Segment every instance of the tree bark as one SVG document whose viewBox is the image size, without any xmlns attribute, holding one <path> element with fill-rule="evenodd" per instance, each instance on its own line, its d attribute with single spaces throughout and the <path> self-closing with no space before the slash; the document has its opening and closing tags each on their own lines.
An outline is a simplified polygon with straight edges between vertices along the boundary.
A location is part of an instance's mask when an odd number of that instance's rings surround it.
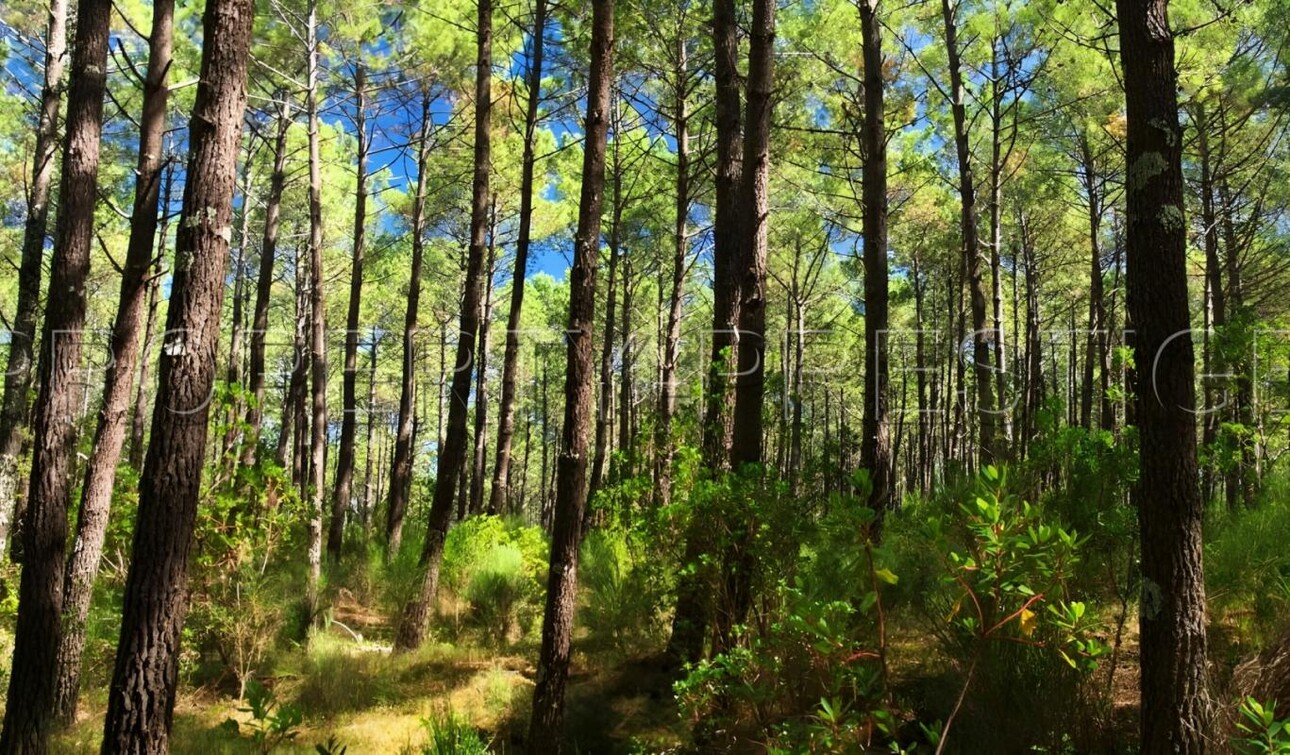
<svg viewBox="0 0 1290 755">
<path fill-rule="evenodd" d="M 10 531 L 20 518 L 23 501 L 18 495 L 18 464 L 28 423 L 33 355 L 40 304 L 42 268 L 48 223 L 49 202 L 58 146 L 58 124 L 67 51 L 66 36 L 68 0 L 50 0 L 45 45 L 45 69 L 35 137 L 33 161 L 18 276 L 16 308 L 11 328 L 2 399 L 0 403 L 0 556 L 12 544 L 15 556 L 21 553 L 21 543 Z"/>
<path fill-rule="evenodd" d="M 465 469 L 468 429 L 467 425 L 472 361 L 476 356 L 476 335 L 480 326 L 485 257 L 487 253 L 490 197 L 492 34 L 492 0 L 478 0 L 473 173 L 470 229 L 471 235 L 458 337 L 457 352 L 449 402 L 446 435 L 438 457 L 438 466 L 426 535 L 420 560 L 422 575 L 420 591 L 405 608 L 395 637 L 395 649 L 415 650 L 422 644 L 436 593 L 444 543 L 453 512 L 453 499 L 459 480 Z"/>
<path fill-rule="evenodd" d="M 861 466 L 869 471 L 871 486 L 868 501 L 876 516 L 874 533 L 880 535 L 882 518 L 892 506 L 891 484 L 892 454 L 888 412 L 888 344 L 886 340 L 889 315 L 887 240 L 887 177 L 883 66 L 880 23 L 877 14 L 878 0 L 865 0 L 859 4 L 862 26 L 862 46 L 864 61 L 864 130 L 862 136 L 863 169 L 862 177 L 865 302 L 865 342 L 868 353 L 865 368 L 865 400 L 862 435 Z"/>
<path fill-rule="evenodd" d="M 1187 241 L 1181 161 L 1182 133 L 1178 120 L 1173 36 L 1167 18 L 1167 0 L 1117 0 L 1127 113 L 1128 306 L 1134 329 L 1135 364 L 1140 367 L 1135 388 L 1139 434 L 1140 474 L 1136 498 L 1141 542 L 1141 751 L 1147 755 L 1206 752 L 1211 719 L 1206 700 L 1206 613 L 1202 555 L 1202 507 L 1197 478 L 1194 367 L 1187 290 Z"/>
<path fill-rule="evenodd" d="M 201 81 L 189 126 L 191 144 L 183 206 L 176 242 L 176 261 L 148 453 L 141 478 L 131 563 L 124 593 L 121 632 L 109 696 L 102 752 L 167 752 L 178 675 L 180 635 L 187 606 L 187 570 L 200 487 L 216 361 L 232 211 L 231 203 L 246 94 L 245 88 L 253 14 L 251 0 L 209 0 L 204 11 Z"/>
<path fill-rule="evenodd" d="M 586 486 L 588 431 L 591 418 L 594 382 L 593 347 L 596 269 L 598 264 L 606 147 L 614 51 L 613 0 L 593 0 L 591 50 L 581 191 L 573 263 L 569 276 L 570 288 L 565 389 L 565 415 L 558 465 L 551 553 L 541 646 L 527 747 L 531 754 L 561 753 L 565 689 L 569 670 L 577 585 L 578 556 L 587 497 Z"/>
<path fill-rule="evenodd" d="M 715 472 L 728 467 L 733 428 L 733 386 L 729 378 L 734 374 L 739 340 L 737 331 L 740 298 L 738 273 L 741 251 L 739 203 L 742 169 L 741 101 L 739 71 L 739 31 L 735 0 L 713 0 L 713 22 L 716 136 L 714 247 L 712 355 L 710 363 L 702 443 L 705 465 Z"/>
<path fill-rule="evenodd" d="M 417 180 L 411 220 L 412 258 L 402 340 L 403 359 L 401 385 L 394 454 L 390 471 L 386 526 L 387 556 L 392 559 L 397 556 L 400 548 L 403 525 L 408 505 L 412 475 L 412 447 L 416 380 L 415 365 L 415 337 L 417 330 L 424 248 L 424 231 L 429 142 L 431 94 L 423 91 L 420 130 L 418 136 Z"/>
<path fill-rule="evenodd" d="M 766 309 L 765 283 L 768 245 L 770 144 L 776 0 L 755 0 L 751 28 L 744 144 L 742 189 L 742 250 L 736 390 L 730 464 L 736 470 L 763 463 L 763 421 Z M 715 652 L 723 652 L 733 646 L 733 628 L 744 621 L 752 602 L 752 571 L 751 536 L 758 523 L 750 518 L 745 522 L 730 522 L 734 540 L 725 557 L 725 597 L 731 611 L 718 617 Z"/>
<path fill-rule="evenodd" d="M 93 222 L 99 164 L 111 3 L 107 0 L 79 0 L 60 183 L 60 200 L 48 300 L 44 320 L 38 370 L 39 392 L 33 412 L 33 452 L 26 510 L 17 524 L 24 548 L 13 656 L 0 748 L 1 753 L 44 752 L 56 701 L 55 673 L 61 630 L 71 457 L 75 439 L 79 370 L 86 311 L 86 287 L 94 229 Z"/>
<path fill-rule="evenodd" d="M 132 220 L 111 342 L 113 358 L 105 379 L 103 405 L 81 495 L 76 535 L 64 577 L 63 630 L 57 661 L 55 715 L 66 724 L 75 720 L 80 681 L 81 660 L 86 638 L 85 627 L 108 524 L 113 488 L 125 434 L 136 363 L 139 359 L 140 316 L 144 308 L 158 222 L 158 208 L 163 160 L 162 150 L 168 100 L 167 74 L 171 59 L 174 0 L 154 0 L 149 38 L 149 56 L 145 79 Z"/>
<path fill-rule="evenodd" d="M 495 514 L 510 509 L 510 477 L 517 391 L 521 319 L 532 230 L 534 172 L 536 163 L 535 144 L 541 98 L 541 89 L 544 37 L 546 25 L 546 0 L 534 0 L 533 28 L 531 32 L 526 85 L 528 89 L 525 114 L 525 130 L 521 172 L 519 223 L 505 348 L 499 410 L 498 439 L 488 511 Z"/>
<path fill-rule="evenodd" d="M 352 259 L 349 300 L 347 312 L 342 392 L 343 412 L 327 546 L 328 557 L 334 563 L 339 562 L 343 544 L 345 520 L 352 498 L 358 416 L 357 399 L 358 347 L 366 240 L 367 170 L 369 137 L 366 124 L 366 73 L 362 62 L 357 62 L 354 78 L 357 155 Z"/>
</svg>

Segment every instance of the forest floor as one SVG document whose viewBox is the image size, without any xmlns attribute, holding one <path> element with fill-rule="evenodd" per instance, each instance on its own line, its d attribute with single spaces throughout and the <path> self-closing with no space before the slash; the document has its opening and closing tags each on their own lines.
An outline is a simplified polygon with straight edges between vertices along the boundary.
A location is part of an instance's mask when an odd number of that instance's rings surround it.
<svg viewBox="0 0 1290 755">
<path fill-rule="evenodd" d="M 388 642 L 368 639 L 389 637 L 388 618 L 351 600 L 337 602 L 329 629 L 311 635 L 310 641 L 273 654 L 258 681 L 271 690 L 274 702 L 300 711 L 303 720 L 273 752 L 316 753 L 330 741 L 346 748 L 345 755 L 421 753 L 431 738 L 426 722 L 452 715 L 480 733 L 493 753 L 521 753 L 536 672 L 537 640 L 531 637 L 504 644 L 489 642 L 476 630 L 462 629 L 448 614 L 439 621 L 439 639 L 412 653 L 392 655 Z M 672 695 L 672 679 L 655 648 L 625 650 L 584 632 L 575 641 L 575 654 L 568 690 L 565 728 L 570 737 L 570 751 L 596 754 L 685 752 L 690 736 Z M 256 722 L 238 699 L 237 685 L 226 674 L 198 687 L 184 686 L 177 701 L 172 738 L 174 753 L 266 753 L 255 739 Z M 894 690 L 907 719 L 933 721 L 958 692 L 960 679 L 951 660 L 934 651 L 936 640 L 913 626 L 901 626 L 890 647 Z M 1106 745 L 1097 751 L 1118 751 L 1115 742 L 1131 741 L 1136 728 L 1138 693 L 1138 642 L 1136 622 L 1127 621 L 1112 677 L 1106 663 L 1094 684 L 1107 685 L 1110 707 L 1098 716 Z M 97 753 L 106 704 L 104 688 L 91 685 L 83 692 L 80 720 L 51 744 L 54 753 Z M 999 704 L 979 683 L 969 700 L 964 719 L 974 718 L 973 706 Z M 971 724 L 957 726 L 961 736 L 971 736 Z"/>
<path fill-rule="evenodd" d="M 273 674 L 261 680 L 274 692 L 274 700 L 298 708 L 305 716 L 294 737 L 273 750 L 284 753 L 316 753 L 316 746 L 332 741 L 347 747 L 346 755 L 420 753 L 430 738 L 425 721 L 451 712 L 480 732 L 494 753 L 520 753 L 535 674 L 536 645 L 526 644 L 501 648 L 472 644 L 432 644 L 415 653 L 395 657 L 381 644 L 357 640 L 334 626 L 330 633 L 315 636 L 313 642 L 279 658 Z M 671 680 L 656 655 L 628 655 L 608 649 L 577 653 L 569 684 L 566 726 L 576 752 L 609 755 L 620 753 L 682 751 L 689 737 L 671 694 Z M 235 699 L 237 690 L 204 688 L 183 690 L 176 706 L 172 750 L 177 753 L 253 753 L 262 751 L 253 738 L 254 721 Z M 1130 737 L 1137 726 L 1137 629 L 1126 633 L 1113 684 L 1111 720 L 1103 723 Z M 54 753 L 97 753 L 105 704 L 101 690 L 88 692 L 78 724 L 56 739 Z M 906 694 L 922 685 L 941 686 L 946 679 L 931 672 L 940 663 L 924 654 L 917 665 L 894 669 Z M 229 718 L 239 721 L 239 732 L 228 726 Z"/>
<path fill-rule="evenodd" d="M 331 631 L 277 660 L 273 674 L 260 679 L 279 703 L 296 707 L 305 716 L 293 737 L 272 751 L 286 753 L 314 753 L 330 740 L 348 748 L 345 755 L 420 753 L 429 740 L 426 721 L 451 713 L 479 731 L 495 753 L 520 752 L 534 683 L 537 646 L 529 643 L 502 648 L 471 644 L 430 644 L 418 652 L 394 656 L 386 645 L 357 640 L 334 625 Z M 568 689 L 566 724 L 578 752 L 603 754 L 670 751 L 684 741 L 685 732 L 672 699 L 670 679 L 656 656 L 632 656 L 609 650 L 576 654 Z M 233 690 L 204 688 L 182 690 L 176 706 L 171 750 L 176 753 L 261 753 L 253 737 L 255 723 Z M 84 694 L 78 724 L 58 737 L 52 748 L 55 753 L 98 753 L 106 701 L 100 689 Z M 240 722 L 236 731 L 227 723 L 231 718 Z"/>
</svg>

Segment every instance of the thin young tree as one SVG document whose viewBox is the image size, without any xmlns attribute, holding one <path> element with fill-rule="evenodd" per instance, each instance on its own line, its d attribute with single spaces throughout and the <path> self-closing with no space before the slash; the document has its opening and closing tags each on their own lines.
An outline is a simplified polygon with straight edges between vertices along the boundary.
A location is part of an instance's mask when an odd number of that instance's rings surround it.
<svg viewBox="0 0 1290 755">
<path fill-rule="evenodd" d="M 977 202 L 960 46 L 958 38 L 957 0 L 942 0 L 942 12 L 950 81 L 949 95 L 954 127 L 954 140 L 958 167 L 963 264 L 962 268 L 969 290 L 973 367 L 975 380 L 978 441 L 977 457 L 984 465 L 996 461 L 994 380 L 991 342 L 992 334 L 987 316 L 987 305 L 984 287 Z"/>
<path fill-rule="evenodd" d="M 158 205 L 163 164 L 163 146 L 168 98 L 167 73 L 170 68 L 174 9 L 173 0 L 154 0 L 149 37 L 149 55 L 145 76 L 132 218 L 111 342 L 113 358 L 105 377 L 103 404 L 82 490 L 74 545 L 66 566 L 63 605 L 63 631 L 58 655 L 56 713 L 66 723 L 75 719 L 80 682 L 81 660 L 86 638 L 85 627 L 105 538 L 116 472 L 125 436 L 135 368 L 138 360 L 141 318 L 147 297 L 148 281 L 158 223 Z"/>
<path fill-rule="evenodd" d="M 256 462 L 266 399 L 266 359 L 269 316 L 280 228 L 281 206 L 286 183 L 287 149 L 287 138 L 291 123 L 291 100 L 285 92 L 278 92 L 279 106 L 273 150 L 273 163 L 268 194 L 266 198 L 264 224 L 250 332 L 248 372 L 250 400 L 247 412 L 241 464 L 246 467 L 253 466 Z M 280 433 L 286 435 L 288 431 L 285 415 Z"/>
<path fill-rule="evenodd" d="M 1194 354 L 1190 331 L 1187 249 L 1188 239 L 1181 160 L 1183 136 L 1179 122 L 1173 33 L 1168 22 L 1168 0 L 1117 0 L 1127 122 L 1126 163 L 1128 313 L 1134 328 L 1136 419 L 1139 435 L 1140 472 L 1136 494 L 1141 552 L 1141 752 L 1151 755 L 1205 753 L 1212 730 L 1206 698 L 1206 612 L 1202 552 L 1203 505 L 1198 484 L 1195 411 Z"/>
<path fill-rule="evenodd" d="M 327 545 L 327 557 L 334 563 L 340 560 L 346 516 L 352 498 L 358 414 L 357 407 L 357 389 L 359 325 L 363 284 L 367 213 L 367 168 L 370 137 L 366 121 L 366 69 L 361 60 L 355 63 L 353 84 L 355 103 L 354 123 L 357 141 L 357 158 L 355 192 L 355 205 L 349 299 L 347 311 L 342 392 L 343 411 Z"/>
<path fill-rule="evenodd" d="M 326 401 L 327 383 L 326 332 L 323 263 L 323 242 L 322 187 L 319 123 L 320 93 L 317 0 L 308 0 L 306 25 L 306 41 L 308 60 L 306 106 L 308 123 L 309 225 L 310 384 L 309 493 L 310 511 L 307 558 L 309 573 L 306 594 L 306 601 L 311 617 L 316 616 L 319 608 L 318 592 L 321 575 L 327 439 L 327 410 Z"/>
<path fill-rule="evenodd" d="M 587 455 L 594 387 L 593 344 L 596 270 L 599 256 L 600 234 L 614 48 L 614 6 L 612 0 L 593 0 L 591 45 L 581 189 L 573 262 L 569 275 L 570 299 L 566 341 L 565 415 L 558 464 L 552 540 L 541 646 L 527 747 L 531 755 L 562 752 L 565 687 L 568 678 L 576 596 L 578 557 L 587 498 Z"/>
<path fill-rule="evenodd" d="M 152 271 L 147 281 L 146 305 L 144 315 L 144 333 L 138 360 L 138 371 L 130 423 L 130 436 L 128 452 L 128 462 L 135 471 L 142 469 L 145 449 L 144 438 L 148 416 L 148 397 L 152 382 L 152 363 L 151 356 L 155 349 L 160 292 L 160 284 L 166 258 L 171 214 L 170 205 L 176 169 L 174 157 L 167 152 L 158 202 L 159 210 L 156 251 L 152 263 Z"/>
<path fill-rule="evenodd" d="M 208 0 L 203 17 L 203 45 L 199 87 L 189 127 L 190 150 L 183 204 L 176 239 L 176 260 L 153 414 L 150 444 L 141 477 L 130 568 L 125 587 L 120 637 L 109 695 L 102 749 L 103 753 L 167 751 L 177 684 L 181 631 L 187 607 L 187 571 L 200 487 L 216 361 L 232 216 L 232 198 L 246 96 L 245 88 L 254 8 L 251 0 Z"/>
<path fill-rule="evenodd" d="M 421 90 L 421 113 L 417 138 L 417 175 L 413 200 L 410 232 L 412 252 L 408 290 L 402 337 L 402 366 L 399 403 L 395 433 L 395 445 L 390 471 L 385 529 L 387 553 L 390 558 L 397 556 L 401 545 L 402 532 L 409 501 L 412 473 L 416 378 L 415 365 L 415 347 L 421 290 L 421 277 L 424 254 L 424 236 L 427 174 L 430 140 L 432 94 L 427 90 Z"/>
<path fill-rule="evenodd" d="M 676 376 L 678 365 L 684 290 L 690 266 L 688 221 L 691 207 L 689 126 L 691 114 L 687 103 L 693 79 L 689 66 L 688 39 L 682 31 L 678 31 L 674 51 L 672 91 L 673 101 L 672 122 L 676 148 L 675 207 L 671 285 L 660 367 L 660 387 L 657 423 L 655 430 L 654 487 L 654 501 L 656 505 L 668 505 L 671 495 L 671 470 L 674 454 L 674 443 L 672 425 L 677 406 Z"/>
<path fill-rule="evenodd" d="M 540 108 L 544 39 L 546 24 L 546 0 L 534 0 L 533 18 L 527 60 L 524 146 L 521 161 L 520 205 L 517 236 L 502 374 L 499 410 L 497 447 L 488 510 L 495 514 L 510 508 L 510 476 L 517 393 L 521 319 L 532 230 L 534 172 L 536 161 L 535 141 Z"/>
<path fill-rule="evenodd" d="M 472 461 L 467 511 L 473 515 L 482 514 L 484 509 L 485 483 L 487 475 L 488 405 L 488 358 L 494 291 L 494 278 L 496 263 L 496 231 L 497 227 L 496 210 L 497 199 L 495 195 L 491 201 L 488 237 L 488 249 L 484 275 L 484 300 L 480 323 L 475 371 L 475 407 Z"/>
<path fill-rule="evenodd" d="M 60 183 L 60 199 L 50 281 L 51 293 L 46 307 L 38 365 L 39 392 L 33 412 L 32 463 L 25 516 L 19 534 L 23 541 L 23 566 L 19 590 L 19 605 L 0 753 L 44 752 L 54 710 L 56 662 L 61 633 L 68 505 L 75 426 L 69 419 L 77 416 L 78 380 L 86 313 L 86 286 L 93 240 L 104 98 L 106 91 L 106 63 L 111 14 L 111 0 L 79 0 L 74 41 Z"/>
<path fill-rule="evenodd" d="M 13 527 L 21 516 L 17 473 L 18 461 L 23 445 L 23 434 L 29 419 L 29 392 L 31 387 L 33 352 L 40 306 L 42 269 L 47 231 L 51 190 L 58 147 L 58 125 L 67 50 L 66 39 L 68 0 L 50 0 L 45 43 L 44 76 L 36 129 L 32 169 L 27 197 L 21 256 L 18 269 L 17 302 L 11 326 L 3 392 L 0 402 L 0 558 L 4 554 Z M 20 551 L 21 546 L 15 538 L 13 545 Z"/>
<path fill-rule="evenodd" d="M 469 248 L 458 335 L 457 354 L 449 399 L 446 434 L 438 459 L 438 466 L 427 531 L 420 560 L 422 575 L 420 591 L 405 607 L 396 636 L 395 647 L 401 650 L 415 649 L 422 644 L 438 584 L 439 569 L 445 540 L 452 516 L 454 495 L 465 469 L 468 434 L 467 424 L 473 363 L 482 310 L 485 257 L 487 253 L 490 198 L 492 35 L 492 0 L 478 0 L 473 173 Z"/>
</svg>

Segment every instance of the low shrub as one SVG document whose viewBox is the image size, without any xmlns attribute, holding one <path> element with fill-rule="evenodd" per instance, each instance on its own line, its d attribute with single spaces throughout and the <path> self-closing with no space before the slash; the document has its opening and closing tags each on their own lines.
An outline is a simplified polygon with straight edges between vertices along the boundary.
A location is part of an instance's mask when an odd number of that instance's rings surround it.
<svg viewBox="0 0 1290 755">
<path fill-rule="evenodd" d="M 1205 545 L 1206 591 L 1212 621 L 1219 629 L 1219 636 L 1231 646 L 1233 657 L 1261 648 L 1279 636 L 1286 627 L 1286 619 L 1290 612 L 1290 551 L 1284 546 L 1290 539 L 1290 500 L 1267 496 L 1259 507 L 1215 517 L 1210 526 Z"/>
</svg>

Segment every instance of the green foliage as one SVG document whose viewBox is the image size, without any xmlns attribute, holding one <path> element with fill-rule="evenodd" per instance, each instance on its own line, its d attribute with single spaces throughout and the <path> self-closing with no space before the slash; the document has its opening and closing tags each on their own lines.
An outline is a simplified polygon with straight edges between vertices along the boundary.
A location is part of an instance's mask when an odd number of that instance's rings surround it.
<svg viewBox="0 0 1290 755">
<path fill-rule="evenodd" d="M 435 713 L 423 720 L 423 726 L 429 737 L 429 742 L 420 749 L 421 755 L 488 755 L 489 747 L 477 731 L 466 721 L 450 710 L 443 710 Z"/>
<path fill-rule="evenodd" d="M 1290 540 L 1290 498 L 1266 495 L 1266 500 L 1258 508 L 1213 516 L 1205 542 L 1206 592 L 1216 627 L 1235 629 L 1234 643 L 1251 642 L 1255 650 L 1263 641 L 1272 639 L 1283 629 L 1290 604 L 1290 554 L 1284 544 Z M 1282 483 L 1272 479 L 1268 489 L 1277 490 Z"/>
<path fill-rule="evenodd" d="M 196 672 L 208 655 L 202 651 L 212 651 L 223 671 L 230 673 L 238 684 L 238 697 L 244 695 L 248 681 L 261 668 L 292 615 L 282 607 L 296 605 L 293 565 L 279 564 L 275 559 L 297 539 L 304 509 L 283 471 L 267 460 L 258 467 L 241 470 L 241 479 L 218 486 L 199 504 L 192 604 L 185 627 L 186 645 L 199 653 L 187 657 L 188 670 Z M 303 629 L 298 627 L 292 634 L 303 637 Z"/>
<path fill-rule="evenodd" d="M 641 525 L 630 529 L 612 525 L 589 532 L 582 543 L 579 565 L 579 582 L 586 595 L 578 620 L 591 631 L 593 638 L 605 641 L 618 651 L 644 650 L 659 640 L 665 627 L 662 609 L 668 583 L 662 580 L 657 570 L 658 563 L 648 558 L 646 551 L 651 541 L 646 535 L 650 528 Z"/>
<path fill-rule="evenodd" d="M 943 584 L 952 602 L 946 618 L 963 646 L 994 639 L 1050 644 L 1071 666 L 1091 670 L 1106 649 L 1089 636 L 1097 626 L 1083 603 L 1071 600 L 1070 585 L 1081 547 L 1087 542 L 1073 531 L 1046 521 L 1041 509 L 1008 494 L 1005 472 L 989 466 L 979 476 L 977 490 L 970 502 L 961 504 L 958 518 L 933 518 L 927 522 L 927 536 L 943 548 Z"/>
<path fill-rule="evenodd" d="M 899 582 L 896 574 L 876 560 L 866 535 L 874 513 L 865 506 L 863 495 L 837 494 L 829 498 L 827 513 L 816 520 L 807 519 L 789 531 L 797 543 L 770 536 L 752 538 L 751 548 L 761 581 L 773 574 L 772 565 L 785 575 L 764 592 L 760 621 L 738 629 L 739 645 L 691 668 L 688 675 L 675 686 L 679 705 L 705 736 L 739 720 L 786 751 L 857 751 L 894 735 L 899 724 L 887 705 L 888 685 L 882 641 L 882 591 Z M 761 499 L 754 510 L 763 515 L 777 515 L 776 504 Z M 726 483 L 743 490 L 744 480 Z M 863 479 L 857 478 L 857 489 L 864 491 Z"/>
<path fill-rule="evenodd" d="M 312 715 L 330 716 L 398 702 L 401 696 L 398 685 L 399 661 L 376 648 L 357 647 L 349 641 L 318 631 L 311 634 L 298 667 L 290 667 L 277 672 L 300 676 L 301 682 L 294 692 L 294 702 Z"/>
<path fill-rule="evenodd" d="M 1089 727 L 1092 673 L 1110 650 L 1100 639 L 1101 620 L 1075 594 L 1080 555 L 1089 540 L 1052 521 L 1042 507 L 1029 504 L 1010 493 L 1006 470 L 987 467 L 978 475 L 972 490 L 951 508 L 938 502 L 927 506 L 924 523 L 908 531 L 913 513 L 889 529 L 896 562 L 915 569 L 915 585 L 898 588 L 900 602 L 914 608 L 957 669 L 959 693 L 942 684 L 929 692 L 929 704 L 952 724 L 962 699 L 957 736 L 963 745 L 1007 742 L 1059 746 L 1078 718 L 1087 729 L 1081 736 L 1096 736 L 1096 727 Z"/>
<path fill-rule="evenodd" d="M 1044 489 L 1041 500 L 1050 516 L 1102 542 L 1089 542 L 1094 547 L 1119 547 L 1131 533 L 1124 531 L 1127 523 L 1110 520 L 1119 512 L 1130 511 L 1125 504 L 1128 493 L 1137 478 L 1137 453 L 1133 435 L 1120 437 L 1108 431 L 1059 425 L 1057 412 L 1050 409 L 1043 414 L 1039 437 L 1032 443 L 1026 463 L 1019 470 L 1018 478 L 1022 489 Z"/>
<path fill-rule="evenodd" d="M 525 568 L 523 552 L 517 546 L 508 543 L 492 546 L 472 568 L 470 581 L 466 590 L 466 596 L 470 604 L 472 619 L 497 641 L 505 643 L 511 635 L 512 628 L 518 623 L 521 634 L 527 634 L 532 625 L 540 593 L 534 580 Z"/>
<path fill-rule="evenodd" d="M 1290 751 L 1290 719 L 1277 719 L 1274 703 L 1264 704 L 1252 697 L 1247 697 L 1242 703 L 1239 710 L 1239 717 L 1236 726 L 1241 733 L 1236 739 L 1236 749 L 1243 755 L 1287 755 Z"/>
<path fill-rule="evenodd" d="M 315 744 L 315 752 L 319 755 L 347 755 L 348 750 L 348 746 L 344 744 L 333 735 L 330 735 L 325 743 Z"/>
<path fill-rule="evenodd" d="M 441 585 L 455 598 L 466 601 L 469 607 L 468 618 L 494 641 L 504 643 L 510 639 L 514 628 L 518 627 L 521 637 L 530 631 L 540 610 L 548 547 L 542 529 L 494 516 L 469 517 L 448 532 L 441 572 Z"/>
<path fill-rule="evenodd" d="M 255 681 L 251 681 L 246 686 L 245 706 L 239 707 L 239 711 L 250 716 L 250 721 L 245 725 L 261 753 L 268 753 L 293 741 L 299 735 L 299 727 L 303 722 L 303 714 L 298 707 L 281 703 L 272 690 Z M 236 718 L 228 718 L 223 726 L 233 734 L 240 734 L 242 728 Z"/>
</svg>

